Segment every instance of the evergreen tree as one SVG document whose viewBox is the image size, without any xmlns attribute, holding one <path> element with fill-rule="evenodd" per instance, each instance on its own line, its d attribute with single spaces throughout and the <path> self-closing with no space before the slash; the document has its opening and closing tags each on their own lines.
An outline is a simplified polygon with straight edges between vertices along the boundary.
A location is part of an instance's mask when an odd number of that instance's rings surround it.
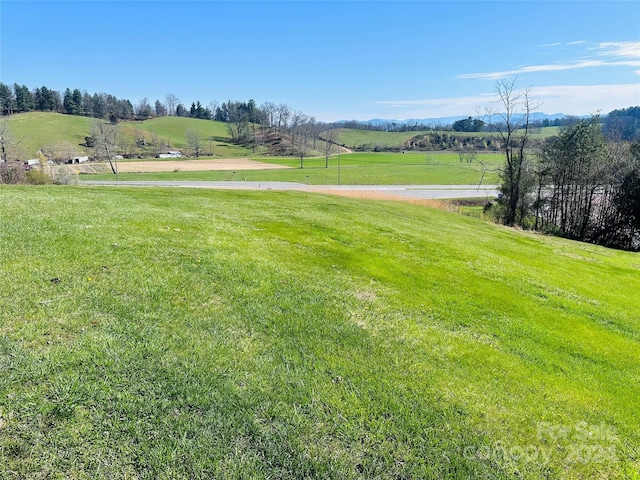
<svg viewBox="0 0 640 480">
<path fill-rule="evenodd" d="M 72 93 L 73 102 L 75 105 L 77 109 L 77 111 L 76 115 L 82 115 L 83 111 L 83 97 L 82 92 L 78 89 L 74 89 Z"/>
<path fill-rule="evenodd" d="M 35 101 L 34 97 L 27 86 L 23 85 L 21 86 L 17 84 L 14 84 L 15 106 L 15 112 L 26 112 L 31 111 L 35 109 Z"/>
<path fill-rule="evenodd" d="M 64 113 L 72 115 L 78 115 L 82 112 L 80 106 L 76 103 L 76 99 L 72 91 L 68 88 L 64 91 L 63 100 L 63 105 Z"/>
<path fill-rule="evenodd" d="M 49 89 L 45 86 L 36 89 L 34 93 L 35 103 L 35 109 L 39 111 L 57 111 L 60 103 L 60 97 L 59 92 Z"/>
<path fill-rule="evenodd" d="M 165 106 L 158 100 L 156 100 L 155 105 L 155 113 L 158 117 L 167 115 L 167 110 Z"/>
<path fill-rule="evenodd" d="M 11 86 L 5 84 L 0 81 L 0 115 L 8 115 L 12 114 L 15 108 L 15 101 L 13 93 Z"/>
<path fill-rule="evenodd" d="M 226 103 L 223 103 L 222 105 L 216 108 L 215 117 L 214 115 L 214 120 L 224 122 L 228 122 L 229 118 L 228 113 L 228 108 Z"/>
<path fill-rule="evenodd" d="M 104 99 L 102 96 L 95 93 L 92 98 L 92 115 L 93 117 L 101 119 L 105 118 L 106 112 L 106 107 Z"/>
</svg>

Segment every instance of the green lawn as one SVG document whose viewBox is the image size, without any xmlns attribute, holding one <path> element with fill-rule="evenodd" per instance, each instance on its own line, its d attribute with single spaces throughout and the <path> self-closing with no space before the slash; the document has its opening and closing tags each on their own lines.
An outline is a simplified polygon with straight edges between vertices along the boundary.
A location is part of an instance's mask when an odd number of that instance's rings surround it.
<svg viewBox="0 0 640 480">
<path fill-rule="evenodd" d="M 0 478 L 608 478 L 637 478 L 640 465 L 640 304 L 640 256 L 513 230 L 460 215 L 396 202 L 386 203 L 298 193 L 68 187 L 1 187 L 0 223 Z"/>
<path fill-rule="evenodd" d="M 498 182 L 497 172 L 486 172 L 483 179 L 483 169 L 480 163 L 460 163 L 456 153 L 433 153 L 354 153 L 331 157 L 327 169 L 324 158 L 308 158 L 304 160 L 304 168 L 300 170 L 300 160 L 295 158 L 253 157 L 257 160 L 292 167 L 288 169 L 185 172 L 180 171 L 160 173 L 119 174 L 119 180 L 195 180 L 224 181 L 235 180 L 258 181 L 288 181 L 314 185 L 339 184 L 365 185 L 372 184 L 478 184 L 482 178 L 483 184 L 493 184 Z M 498 154 L 484 154 L 477 157 L 492 170 L 501 163 L 502 157 Z M 82 177 L 93 180 L 105 180 L 114 178 L 113 174 L 90 174 Z"/>
</svg>

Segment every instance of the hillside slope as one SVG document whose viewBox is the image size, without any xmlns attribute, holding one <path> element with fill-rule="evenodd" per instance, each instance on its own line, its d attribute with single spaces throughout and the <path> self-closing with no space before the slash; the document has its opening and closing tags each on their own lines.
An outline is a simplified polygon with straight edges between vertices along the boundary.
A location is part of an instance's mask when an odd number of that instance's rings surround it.
<svg viewBox="0 0 640 480">
<path fill-rule="evenodd" d="M 0 366 L 0 477 L 151 478 L 634 478 L 639 469 L 640 327 L 640 262 L 637 255 L 526 233 L 423 207 L 297 193 L 66 187 L 1 187 L 2 225 L 0 232 Z"/>
<path fill-rule="evenodd" d="M 21 159 L 34 158 L 38 150 L 53 150 L 62 154 L 66 153 L 68 156 L 87 155 L 87 149 L 83 146 L 86 136 L 90 135 L 92 119 L 85 117 L 43 112 L 29 112 L 10 116 L 6 119 L 12 135 L 17 140 Z"/>
<path fill-rule="evenodd" d="M 160 117 L 140 122 L 127 121 L 119 123 L 119 137 L 118 144 L 129 152 L 153 157 L 158 147 L 152 147 L 152 132 L 156 134 L 159 142 L 175 149 L 186 149 L 188 145 L 186 138 L 187 129 L 198 133 L 205 153 L 211 152 L 215 155 L 221 157 L 246 156 L 250 150 L 231 144 L 225 123 L 179 117 Z M 45 112 L 28 112 L 7 117 L 9 127 L 15 139 L 19 141 L 19 147 L 21 159 L 34 158 L 38 150 L 43 150 L 47 153 L 51 152 L 62 157 L 80 155 L 92 155 L 92 149 L 84 146 L 85 138 L 91 134 L 91 127 L 95 119 L 84 117 Z M 135 145 L 138 136 L 144 140 L 145 145 L 139 147 Z"/>
<path fill-rule="evenodd" d="M 180 117 L 159 117 L 139 122 L 128 121 L 119 123 L 119 136 L 118 145 L 121 152 L 135 156 L 153 157 L 160 150 L 167 149 L 188 150 L 187 131 L 198 132 L 202 154 L 225 158 L 255 155 L 253 149 L 232 143 L 225 123 L 221 122 Z M 14 137 L 19 141 L 20 159 L 34 158 L 39 149 L 50 155 L 66 158 L 77 155 L 92 155 L 92 149 L 84 146 L 85 138 L 91 134 L 91 125 L 95 120 L 90 118 L 45 112 L 29 112 L 6 117 Z M 456 151 L 464 147 L 482 152 L 496 151 L 498 145 L 494 134 L 486 133 L 442 132 L 384 132 L 348 129 L 339 129 L 337 143 L 346 147 L 362 151 L 400 151 L 413 149 L 435 151 L 445 150 Z M 292 153 L 287 135 L 276 135 L 273 139 L 267 135 L 258 139 L 261 146 L 257 152 L 272 155 L 283 155 Z M 546 128 L 531 136 L 535 141 L 557 132 L 557 128 Z M 309 154 L 322 156 L 321 148 Z"/>
<path fill-rule="evenodd" d="M 342 128 L 338 130 L 338 143 L 348 148 L 359 151 L 394 151 L 409 150 L 438 151 L 443 150 L 456 151 L 463 148 L 475 150 L 479 152 L 492 152 L 500 150 L 500 143 L 497 133 L 488 132 L 425 131 L 391 132 Z M 534 128 L 530 133 L 531 141 L 535 143 L 558 133 L 558 127 L 546 127 L 544 128 Z"/>
</svg>

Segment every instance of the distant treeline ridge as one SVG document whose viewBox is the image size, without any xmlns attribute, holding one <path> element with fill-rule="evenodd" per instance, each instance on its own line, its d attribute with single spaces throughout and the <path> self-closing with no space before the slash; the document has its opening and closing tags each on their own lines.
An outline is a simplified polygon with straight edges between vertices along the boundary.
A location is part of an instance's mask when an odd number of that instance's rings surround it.
<svg viewBox="0 0 640 480">
<path fill-rule="evenodd" d="M 286 128 L 294 112 L 287 105 L 267 102 L 258 107 L 253 99 L 247 102 L 233 101 L 224 102 L 212 101 L 206 107 L 199 101 L 192 102 L 189 107 L 183 105 L 175 94 L 170 93 L 165 96 L 164 101 L 156 100 L 152 105 L 146 96 L 134 106 L 129 99 L 120 99 L 109 93 L 89 93 L 85 90 L 67 88 L 63 93 L 45 86 L 33 89 L 16 83 L 10 85 L 0 82 L 0 115 L 35 111 L 54 112 L 66 114 L 108 119 L 113 122 L 121 120 L 144 120 L 155 117 L 168 116 L 177 116 L 219 121 L 231 124 L 241 118 L 245 121 L 271 127 Z M 400 132 L 423 131 L 448 131 L 471 132 L 490 131 L 490 127 L 480 118 L 469 117 L 449 124 L 434 123 L 385 121 L 367 122 L 353 120 L 333 123 L 331 127 L 376 131 Z M 640 138 L 640 105 L 626 108 L 614 110 L 601 117 L 603 133 L 609 137 L 616 137 L 622 140 L 632 140 Z M 581 118 L 573 116 L 567 116 L 560 118 L 536 120 L 531 123 L 533 127 L 571 126 L 579 122 Z"/>
</svg>

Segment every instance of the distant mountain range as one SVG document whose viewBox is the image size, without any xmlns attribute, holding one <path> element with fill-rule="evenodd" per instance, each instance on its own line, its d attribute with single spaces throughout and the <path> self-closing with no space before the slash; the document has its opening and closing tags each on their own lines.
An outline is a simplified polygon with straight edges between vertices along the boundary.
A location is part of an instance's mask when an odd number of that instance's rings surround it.
<svg viewBox="0 0 640 480">
<path fill-rule="evenodd" d="M 361 121 L 362 120 L 342 120 L 334 123 L 356 123 L 375 126 L 380 125 L 387 125 L 391 124 L 402 125 L 420 124 L 429 126 L 446 125 L 450 125 L 456 121 L 468 118 L 468 116 L 457 116 L 430 118 L 397 120 L 393 119 L 373 119 Z M 574 116 L 576 115 L 566 115 L 562 113 L 547 114 L 540 112 L 533 112 L 530 116 L 530 121 L 537 121 L 563 119 L 568 117 L 579 118 L 589 118 L 591 115 Z M 492 121 L 501 122 L 501 117 L 497 114 L 492 116 Z M 472 115 L 471 117 L 475 118 L 478 116 Z M 518 117 L 515 115 L 514 119 Z"/>
</svg>

